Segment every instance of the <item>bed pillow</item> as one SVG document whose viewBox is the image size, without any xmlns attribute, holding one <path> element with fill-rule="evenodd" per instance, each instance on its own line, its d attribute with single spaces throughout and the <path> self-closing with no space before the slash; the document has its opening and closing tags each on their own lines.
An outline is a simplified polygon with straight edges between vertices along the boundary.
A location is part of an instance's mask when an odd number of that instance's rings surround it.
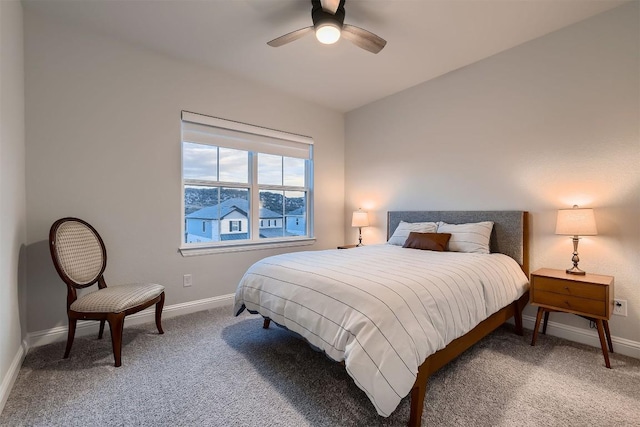
<svg viewBox="0 0 640 427">
<path fill-rule="evenodd" d="M 439 251 L 441 252 L 445 250 L 452 234 L 448 233 L 428 233 L 410 232 L 409 236 L 404 243 L 403 248 L 408 248 L 424 250 Z"/>
<path fill-rule="evenodd" d="M 393 234 L 389 239 L 387 243 L 392 245 L 403 246 L 408 237 L 410 232 L 431 233 L 436 233 L 438 224 L 434 222 L 426 222 L 410 223 L 401 221 L 395 230 Z"/>
<path fill-rule="evenodd" d="M 490 254 L 489 242 L 494 223 L 490 221 L 485 222 L 458 224 L 449 224 L 442 222 L 438 222 L 438 233 L 450 233 L 451 237 L 448 244 L 448 250 L 454 252 L 479 253 L 486 254 Z"/>
</svg>

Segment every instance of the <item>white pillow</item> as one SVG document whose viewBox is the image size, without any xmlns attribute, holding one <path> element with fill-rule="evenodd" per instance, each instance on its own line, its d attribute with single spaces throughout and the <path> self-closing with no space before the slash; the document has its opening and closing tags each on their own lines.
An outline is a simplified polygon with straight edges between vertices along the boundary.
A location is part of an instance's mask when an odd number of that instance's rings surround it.
<svg viewBox="0 0 640 427">
<path fill-rule="evenodd" d="M 401 221 L 395 230 L 393 234 L 389 239 L 387 243 L 392 245 L 403 246 L 408 237 L 410 232 L 431 233 L 436 233 L 438 224 L 434 222 L 428 222 L 410 223 Z"/>
<path fill-rule="evenodd" d="M 494 223 L 490 221 L 474 223 L 458 224 L 448 224 L 442 221 L 438 223 L 437 233 L 450 233 L 451 237 L 448 244 L 448 251 L 457 252 L 475 253 L 490 254 L 489 242 Z"/>
</svg>

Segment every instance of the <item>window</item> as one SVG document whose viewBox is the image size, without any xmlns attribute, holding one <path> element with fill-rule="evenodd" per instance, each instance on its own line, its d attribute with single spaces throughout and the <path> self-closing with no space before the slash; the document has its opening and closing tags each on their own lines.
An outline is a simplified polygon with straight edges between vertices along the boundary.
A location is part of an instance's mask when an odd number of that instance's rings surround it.
<svg viewBox="0 0 640 427">
<path fill-rule="evenodd" d="M 313 189 L 312 182 L 313 161 L 312 156 L 313 142 L 311 138 L 182 111 L 182 165 L 183 211 L 181 248 L 183 252 L 198 248 L 236 248 L 274 243 L 298 242 L 313 239 L 312 202 Z"/>
</svg>

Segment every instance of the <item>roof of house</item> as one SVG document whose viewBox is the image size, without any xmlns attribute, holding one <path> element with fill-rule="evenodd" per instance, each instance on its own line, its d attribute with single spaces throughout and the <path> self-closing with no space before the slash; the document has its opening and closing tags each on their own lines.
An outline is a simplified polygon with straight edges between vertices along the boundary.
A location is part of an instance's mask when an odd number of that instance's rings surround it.
<svg viewBox="0 0 640 427">
<path fill-rule="evenodd" d="M 287 213 L 286 215 L 291 216 L 304 216 L 306 213 L 306 209 L 304 206 Z"/>
<path fill-rule="evenodd" d="M 249 211 L 249 203 L 247 200 L 238 198 L 230 198 L 220 203 L 220 204 L 203 208 L 186 215 L 186 218 L 197 219 L 205 219 L 214 220 L 224 218 L 231 213 L 235 211 L 238 211 L 245 216 L 248 216 L 247 212 Z M 270 219 L 271 218 L 282 218 L 282 215 L 265 208 L 260 208 L 259 213 L 260 218 Z"/>
</svg>

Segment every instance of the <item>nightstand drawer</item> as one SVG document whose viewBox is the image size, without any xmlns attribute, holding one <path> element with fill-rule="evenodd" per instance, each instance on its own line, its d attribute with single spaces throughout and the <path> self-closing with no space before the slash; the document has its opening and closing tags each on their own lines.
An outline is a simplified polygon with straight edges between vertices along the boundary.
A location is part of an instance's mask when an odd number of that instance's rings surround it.
<svg viewBox="0 0 640 427">
<path fill-rule="evenodd" d="M 535 292 L 544 291 L 556 293 L 569 296 L 575 296 L 602 301 L 604 301 L 606 297 L 606 287 L 587 283 L 583 283 L 539 276 L 533 276 L 532 279 L 535 283 Z"/>
<path fill-rule="evenodd" d="M 543 291 L 536 289 L 532 302 L 533 303 L 554 308 L 575 312 L 589 316 L 606 317 L 606 305 L 604 299 L 600 300 L 591 299 L 573 296 L 571 295 L 564 295 L 554 292 Z"/>
</svg>

